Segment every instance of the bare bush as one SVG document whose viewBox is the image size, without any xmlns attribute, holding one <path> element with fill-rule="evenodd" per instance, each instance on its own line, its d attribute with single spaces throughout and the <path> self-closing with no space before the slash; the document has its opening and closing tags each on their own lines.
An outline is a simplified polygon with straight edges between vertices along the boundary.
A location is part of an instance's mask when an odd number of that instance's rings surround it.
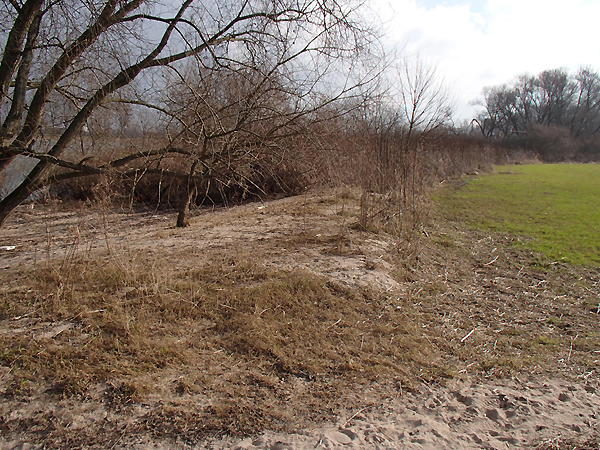
<svg viewBox="0 0 600 450">
<path fill-rule="evenodd" d="M 133 179 L 135 186 L 143 174 L 177 178 L 184 194 L 179 206 L 183 212 L 197 189 L 197 181 L 212 179 L 223 167 L 236 174 L 233 179 L 252 181 L 245 169 L 231 163 L 271 151 L 279 139 L 303 130 L 310 114 L 365 87 L 378 73 L 365 67 L 373 34 L 359 22 L 358 5 L 343 2 L 285 1 L 202 2 L 189 0 L 161 5 L 145 0 L 54 3 L 46 5 L 41 0 L 28 0 L 23 3 L 7 2 L 1 11 L 3 23 L 10 25 L 2 37 L 4 48 L 0 69 L 1 132 L 0 172 L 18 173 L 0 202 L 0 224 L 14 208 L 43 186 L 88 175 L 109 175 Z M 99 130 L 130 143 L 117 151 L 103 154 L 90 143 Z M 145 115 L 162 128 L 162 133 L 154 130 L 155 139 L 140 145 L 133 137 L 147 134 L 147 127 L 132 123 L 132 118 Z M 31 162 L 28 167 L 13 165 L 21 157 Z M 224 176 L 220 181 L 226 185 L 232 180 Z"/>
<path fill-rule="evenodd" d="M 413 63 L 406 63 L 397 69 L 392 79 L 392 84 L 395 88 L 382 97 L 382 106 L 377 113 L 372 115 L 367 156 L 369 161 L 367 166 L 371 171 L 363 181 L 361 224 L 365 229 L 380 228 L 402 237 L 412 246 L 418 243 L 423 211 L 422 204 L 425 192 L 426 180 L 424 176 L 425 166 L 430 151 L 438 145 L 442 130 L 449 125 L 451 114 L 450 98 L 443 86 L 436 78 L 434 70 L 426 68 L 420 61 Z M 416 250 L 410 249 L 407 254 L 414 255 Z"/>
<path fill-rule="evenodd" d="M 378 97 L 371 96 L 370 101 L 329 125 L 331 133 L 323 137 L 330 149 L 321 160 L 323 171 L 333 183 L 361 187 L 361 209 L 358 220 L 361 229 L 377 232 L 386 232 L 400 237 L 398 250 L 402 259 L 409 260 L 417 258 L 423 223 L 427 220 L 429 208 L 428 195 L 432 186 L 441 181 L 492 169 L 492 164 L 507 162 L 506 150 L 484 138 L 456 131 L 452 125 L 450 96 L 435 76 L 435 72 L 418 63 L 405 65 L 395 72 L 394 77 L 396 90 L 382 88 Z"/>
</svg>

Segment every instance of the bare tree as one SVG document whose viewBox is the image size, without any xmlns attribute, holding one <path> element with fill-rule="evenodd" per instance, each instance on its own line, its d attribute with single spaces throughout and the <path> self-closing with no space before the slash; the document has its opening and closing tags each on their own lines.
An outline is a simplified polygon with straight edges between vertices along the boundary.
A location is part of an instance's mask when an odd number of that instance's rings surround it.
<svg viewBox="0 0 600 450">
<path fill-rule="evenodd" d="M 253 46 L 245 46 L 250 58 L 244 62 L 228 60 L 217 68 L 196 60 L 194 66 L 187 68 L 186 75 L 180 73 L 169 87 L 169 104 L 165 108 L 178 119 L 169 129 L 179 147 L 188 149 L 191 157 L 183 158 L 183 164 L 187 169 L 186 185 L 179 211 L 178 226 L 184 226 L 187 208 L 198 190 L 198 182 L 217 180 L 221 183 L 235 183 L 244 190 L 262 191 L 260 183 L 255 180 L 256 176 L 269 178 L 275 183 L 286 184 L 276 171 L 285 172 L 280 167 L 274 171 L 273 165 L 282 166 L 294 161 L 295 153 L 306 151 L 293 143 L 299 139 L 306 145 L 309 136 L 316 125 L 348 111 L 365 99 L 365 94 L 378 71 L 351 70 L 352 78 L 336 75 L 333 89 L 322 85 L 326 81 L 322 69 L 343 58 L 343 47 L 330 45 L 311 57 L 309 69 L 304 58 L 306 51 L 320 37 L 314 34 L 304 46 L 288 46 L 288 35 L 276 41 L 280 51 L 272 51 L 274 43 L 269 41 L 268 49 L 261 40 Z M 182 159 L 172 154 L 170 160 L 165 159 L 155 166 L 154 170 Z"/>
<path fill-rule="evenodd" d="M 574 95 L 575 85 L 571 80 L 568 72 L 562 69 L 546 70 L 539 74 L 534 81 L 536 89 L 532 90 L 536 96 L 537 116 L 535 121 L 540 124 L 550 126 L 565 126 L 568 120 L 566 116 Z"/>
<path fill-rule="evenodd" d="M 376 137 L 378 150 L 374 164 L 378 171 L 377 176 L 373 178 L 374 184 L 367 188 L 382 191 L 400 189 L 408 195 L 412 169 L 416 166 L 417 154 L 422 143 L 438 130 L 451 125 L 452 119 L 452 100 L 450 94 L 443 81 L 438 77 L 434 68 L 426 66 L 423 62 L 417 59 L 407 59 L 399 65 L 389 68 L 385 82 L 381 83 L 379 97 L 371 97 L 369 104 L 362 109 L 362 118 L 357 118 L 357 122 L 367 123 L 367 129 Z M 408 198 L 403 194 L 404 201 L 408 204 Z"/>
<path fill-rule="evenodd" d="M 170 155 L 186 157 L 187 171 L 172 172 L 191 187 L 198 171 L 203 175 L 215 169 L 208 161 L 209 153 L 222 164 L 247 154 L 243 149 L 265 145 L 265 138 L 277 134 L 281 137 L 311 112 L 349 94 L 372 78 L 372 73 L 353 79 L 334 75 L 343 60 L 361 61 L 370 42 L 368 30 L 360 26 L 356 16 L 357 6 L 334 1 L 301 0 L 185 1 L 164 4 L 147 0 L 69 0 L 57 2 L 46 0 L 4 0 L 0 18 L 11 27 L 2 37 L 5 46 L 0 67 L 0 111 L 2 119 L 0 157 L 0 175 L 12 168 L 18 158 L 32 160 L 17 186 L 0 201 L 0 226 L 12 210 L 45 184 L 75 177 L 116 172 L 123 176 L 138 177 L 140 173 L 166 172 L 160 164 Z M 135 148 L 108 161 L 93 153 L 74 159 L 69 150 L 94 117 L 118 104 L 153 110 L 170 125 L 166 127 L 167 139 L 150 148 Z M 269 126 L 261 125 L 260 116 L 268 109 L 259 106 L 265 94 L 276 90 L 286 106 L 271 110 Z M 239 91 L 220 90 L 208 92 L 206 87 L 219 85 L 240 84 Z M 192 188 L 188 190 L 181 209 L 186 210 Z M 219 105 L 218 94 L 231 96 Z M 268 95 L 270 105 L 276 105 L 276 95 Z M 168 99 L 178 88 L 182 96 Z M 228 79 L 229 74 L 238 74 L 236 79 Z"/>
<path fill-rule="evenodd" d="M 437 77 L 434 69 L 428 67 L 419 60 L 408 61 L 388 73 L 388 88 L 380 98 L 381 105 L 377 109 L 373 105 L 367 115 L 370 140 L 366 141 L 368 165 L 373 174 L 366 178 L 361 203 L 361 224 L 366 228 L 380 224 L 384 229 L 406 238 L 411 254 L 418 242 L 418 235 L 421 224 L 421 196 L 427 181 L 424 168 L 429 162 L 440 138 L 445 136 L 451 124 L 452 103 L 449 92 Z"/>
<path fill-rule="evenodd" d="M 572 106 L 570 127 L 571 133 L 574 137 L 589 136 L 600 133 L 600 75 L 589 68 L 581 68 L 575 76 L 576 87 L 574 97 L 575 99 Z"/>
<path fill-rule="evenodd" d="M 486 88 L 484 92 L 486 112 L 477 120 L 484 136 L 503 139 L 511 136 L 528 133 L 533 127 L 537 130 L 541 127 L 568 127 L 573 137 L 591 136 L 599 132 L 600 92 L 599 75 L 590 68 L 582 68 L 573 76 L 563 69 L 547 70 L 535 76 L 521 75 L 513 83 Z"/>
<path fill-rule="evenodd" d="M 433 133 L 441 128 L 450 124 L 452 116 L 452 101 L 448 90 L 437 76 L 435 70 L 424 65 L 420 60 L 412 63 L 405 63 L 398 71 L 399 91 L 399 108 L 401 112 L 404 125 L 401 129 L 400 138 L 400 151 L 402 174 L 401 179 L 402 191 L 402 197 L 405 207 L 409 204 L 414 208 L 416 204 L 418 167 L 418 153 L 423 143 Z M 408 202 L 408 195 L 412 196 L 412 201 Z"/>
</svg>

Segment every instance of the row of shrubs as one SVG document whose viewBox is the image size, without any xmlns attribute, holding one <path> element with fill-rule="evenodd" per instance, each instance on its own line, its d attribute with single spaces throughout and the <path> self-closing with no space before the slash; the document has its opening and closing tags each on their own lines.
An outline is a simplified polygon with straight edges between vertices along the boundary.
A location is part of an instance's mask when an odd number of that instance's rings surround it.
<svg viewBox="0 0 600 450">
<path fill-rule="evenodd" d="M 461 177 L 462 174 L 491 169 L 492 164 L 504 163 L 523 158 L 523 152 L 499 146 L 477 137 L 445 131 L 433 133 L 417 141 L 413 148 L 406 148 L 401 139 L 393 136 L 384 139 L 378 134 L 333 134 L 321 136 L 317 145 L 300 149 L 287 149 L 285 158 L 266 153 L 259 158 L 253 155 L 251 163 L 238 161 L 238 171 L 232 169 L 225 176 L 218 170 L 208 176 L 192 179 L 194 191 L 191 205 L 231 205 L 260 198 L 297 194 L 313 186 L 354 186 L 373 191 L 400 190 L 423 191 L 429 186 L 444 179 Z M 152 208 L 177 208 L 187 188 L 188 179 L 169 175 L 168 171 L 147 173 L 143 176 L 123 177 L 116 172 L 103 175 L 75 178 L 51 185 L 45 192 L 46 197 L 90 202 L 107 201 L 114 203 Z M 180 159 L 173 164 L 185 165 L 185 161 Z"/>
</svg>

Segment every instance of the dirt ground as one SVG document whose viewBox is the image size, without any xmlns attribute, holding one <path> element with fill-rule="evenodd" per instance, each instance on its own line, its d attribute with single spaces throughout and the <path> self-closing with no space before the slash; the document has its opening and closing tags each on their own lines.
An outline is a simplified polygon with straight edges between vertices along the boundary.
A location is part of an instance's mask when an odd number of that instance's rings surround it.
<svg viewBox="0 0 600 450">
<path fill-rule="evenodd" d="M 0 230 L 0 397 L 0 448 L 276 449 L 311 448 L 600 448 L 600 302 L 599 269 L 564 266 L 518 247 L 519 237 L 487 233 L 444 220 L 432 209 L 411 245 L 396 237 L 357 226 L 360 196 L 348 190 L 307 193 L 301 196 L 222 209 L 196 211 L 188 228 L 174 228 L 175 213 L 111 211 L 88 207 L 22 206 Z"/>
</svg>

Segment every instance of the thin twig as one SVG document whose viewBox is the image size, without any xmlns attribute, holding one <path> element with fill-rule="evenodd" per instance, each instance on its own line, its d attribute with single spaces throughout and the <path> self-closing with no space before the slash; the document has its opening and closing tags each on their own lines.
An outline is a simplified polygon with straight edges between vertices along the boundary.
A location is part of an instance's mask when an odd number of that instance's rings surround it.
<svg viewBox="0 0 600 450">
<path fill-rule="evenodd" d="M 571 341 L 570 346 L 569 355 L 568 353 L 567 364 L 568 362 L 569 364 L 572 353 L 573 347 L 573 343 L 579 336 L 580 335 L 576 335 Z"/>
<path fill-rule="evenodd" d="M 499 257 L 499 255 L 497 255 L 493 260 L 485 264 L 484 265 L 484 266 L 488 266 L 494 263 Z"/>
<path fill-rule="evenodd" d="M 326 328 L 327 329 L 331 328 L 341 322 L 342 319 L 341 318 L 339 319 L 334 323 Z"/>
<path fill-rule="evenodd" d="M 367 409 L 374 407 L 372 406 L 374 405 L 369 405 L 359 410 L 348 419 L 342 426 L 342 428 L 344 428 L 359 414 Z"/>
<path fill-rule="evenodd" d="M 470 331 L 467 335 L 462 338 L 460 342 L 462 343 L 463 342 L 470 336 L 471 336 L 476 329 L 475 327 L 474 329 Z"/>
</svg>

